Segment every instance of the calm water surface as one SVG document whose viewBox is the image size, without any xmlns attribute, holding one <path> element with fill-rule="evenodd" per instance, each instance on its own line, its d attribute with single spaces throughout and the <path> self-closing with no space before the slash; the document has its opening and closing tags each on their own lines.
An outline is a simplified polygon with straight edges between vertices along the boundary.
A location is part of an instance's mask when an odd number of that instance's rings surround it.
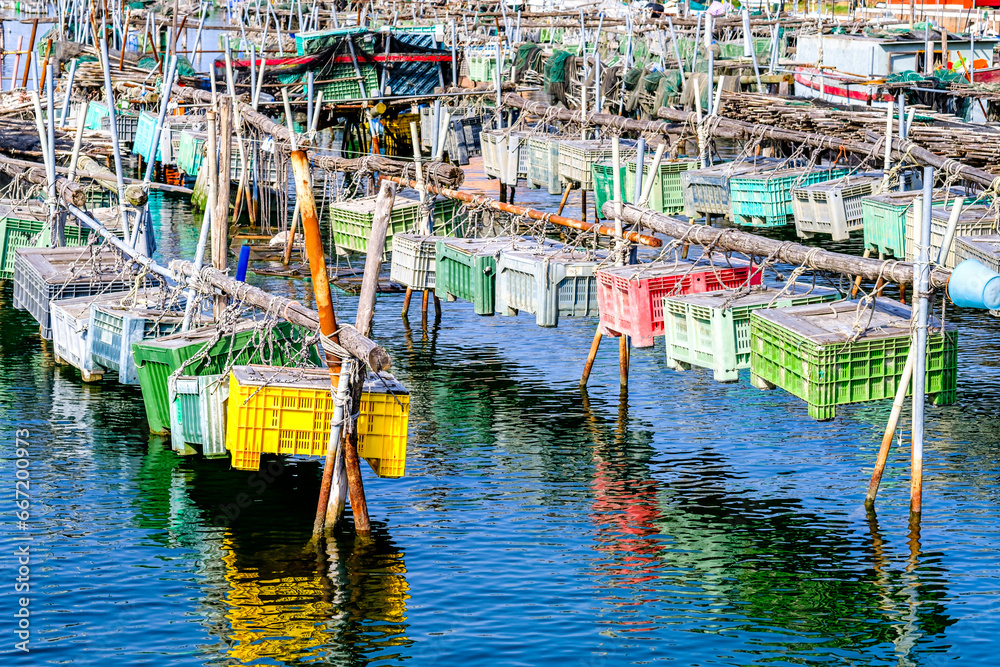
<svg viewBox="0 0 1000 667">
<path fill-rule="evenodd" d="M 630 393 L 619 396 L 615 344 L 604 344 L 587 394 L 576 387 L 595 321 L 564 319 L 558 329 L 538 329 L 532 316 L 480 318 L 466 302 L 446 303 L 440 323 L 400 320 L 401 295 L 380 297 L 374 334 L 394 358 L 394 371 L 412 392 L 407 477 L 379 480 L 363 465 L 373 526 L 372 540 L 361 543 L 347 529 L 320 555 L 308 545 L 320 474 L 318 461 L 265 459 L 266 476 L 229 470 L 227 462 L 178 457 L 146 428 L 139 389 L 108 381 L 88 386 L 72 368 L 58 366 L 29 315 L 13 309 L 8 285 L 0 293 L 0 466 L 5 507 L 0 525 L 4 665 L 618 665 L 669 662 L 682 665 L 817 664 L 897 665 L 994 664 L 1000 621 L 1000 455 L 1000 374 L 995 319 L 960 312 L 959 404 L 929 407 L 924 516 L 918 531 L 908 526 L 908 447 L 894 448 L 875 517 L 862 511 L 863 496 L 889 405 L 840 407 L 835 422 L 813 422 L 802 402 L 782 392 L 760 392 L 747 384 L 716 384 L 708 372 L 667 370 L 662 347 L 634 351 Z M 154 196 L 162 256 L 192 255 L 198 232 L 186 202 Z M 31 654 L 15 651 L 16 547 L 30 544 Z M 14 432 L 29 430 L 32 516 L 23 531 L 14 518 Z M 258 283 L 309 302 L 309 283 L 257 279 Z M 518 200 L 552 203 L 547 194 L 518 189 Z M 353 314 L 354 297 L 339 294 L 336 307 Z M 235 500 L 243 493 L 253 502 L 241 509 Z"/>
</svg>

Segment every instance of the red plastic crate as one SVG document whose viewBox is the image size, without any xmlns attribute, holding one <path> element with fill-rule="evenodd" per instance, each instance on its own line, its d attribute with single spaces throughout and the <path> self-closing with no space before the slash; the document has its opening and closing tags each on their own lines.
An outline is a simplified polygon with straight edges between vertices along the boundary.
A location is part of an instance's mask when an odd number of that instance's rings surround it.
<svg viewBox="0 0 1000 667">
<path fill-rule="evenodd" d="M 702 257 L 697 262 L 681 261 L 661 262 L 608 268 L 597 271 L 597 294 L 600 313 L 600 328 L 603 335 L 630 335 L 633 347 L 649 347 L 653 345 L 653 338 L 664 334 L 663 297 L 670 295 L 685 295 L 737 288 L 747 283 L 756 285 L 762 282 L 762 269 L 754 264 L 751 275 L 751 264 L 745 260 L 716 258 L 714 263 Z"/>
</svg>

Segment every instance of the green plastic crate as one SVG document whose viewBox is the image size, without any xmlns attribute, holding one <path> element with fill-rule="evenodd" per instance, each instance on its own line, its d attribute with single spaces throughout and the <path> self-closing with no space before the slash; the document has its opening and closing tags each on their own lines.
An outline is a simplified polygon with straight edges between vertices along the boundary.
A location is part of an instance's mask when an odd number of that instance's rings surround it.
<svg viewBox="0 0 1000 667">
<path fill-rule="evenodd" d="M 334 203 L 329 206 L 329 216 L 335 244 L 339 248 L 361 253 L 367 253 L 368 241 L 373 223 L 376 197 L 363 198 Z M 386 236 L 383 260 L 387 260 L 392 246 L 393 235 L 397 233 L 419 233 L 419 200 L 396 196 Z M 461 231 L 463 217 L 458 215 L 459 204 L 454 200 L 441 198 L 434 202 L 434 235 L 451 236 Z"/>
<path fill-rule="evenodd" d="M 330 81 L 326 83 L 320 83 L 314 84 L 314 96 L 323 91 L 323 102 L 341 100 L 362 99 L 362 95 L 358 83 L 357 74 L 352 63 L 339 63 L 331 66 L 329 71 L 325 71 L 316 77 L 316 81 Z M 376 65 L 369 63 L 358 63 L 367 97 L 371 97 L 379 89 Z M 302 81 L 306 80 L 304 74 Z"/>
<path fill-rule="evenodd" d="M 202 134 L 197 134 L 187 131 L 182 131 L 180 137 L 177 159 L 177 166 L 179 170 L 188 175 L 194 176 L 197 175 L 205 155 L 204 146 L 207 138 Z"/>
<path fill-rule="evenodd" d="M 21 208 L 15 208 L 0 220 L 0 280 L 13 280 L 16 249 L 28 247 L 46 247 L 51 245 L 51 231 L 42 217 L 35 217 L 31 211 Z M 72 247 L 85 245 L 89 239 L 90 229 L 67 223 L 64 230 L 65 246 Z"/>
<path fill-rule="evenodd" d="M 88 103 L 85 120 L 85 129 L 92 130 L 102 130 L 101 119 L 111 115 L 106 104 L 94 101 Z"/>
<path fill-rule="evenodd" d="M 613 190 L 613 166 L 609 163 L 596 163 L 591 165 L 593 184 L 593 189 L 598 217 L 604 218 L 603 211 L 604 204 L 611 199 Z M 620 201 L 625 202 L 626 185 L 625 184 L 625 168 L 620 166 Z"/>
<path fill-rule="evenodd" d="M 563 246 L 557 242 L 547 240 L 540 242 L 524 237 L 494 237 L 471 239 L 445 239 L 437 242 L 435 258 L 435 294 L 450 301 L 461 299 L 472 303 L 478 315 L 493 315 L 495 311 L 496 295 L 496 262 L 502 250 L 528 250 L 544 247 L 554 248 Z"/>
<path fill-rule="evenodd" d="M 759 290 L 744 294 L 737 290 L 664 297 L 663 306 L 667 366 L 676 370 L 688 370 L 692 365 L 712 369 L 715 381 L 734 382 L 738 380 L 738 370 L 750 368 L 750 316 L 753 311 L 765 308 L 780 308 L 833 301 L 841 298 L 840 292 L 834 289 L 818 287 L 803 283 L 796 283 L 783 293 L 776 289 Z"/>
<path fill-rule="evenodd" d="M 807 402 L 809 415 L 819 421 L 835 418 L 837 405 L 890 399 L 894 397 L 911 343 L 910 324 L 911 308 L 890 299 L 877 298 L 874 312 L 869 308 L 859 313 L 858 301 L 853 301 L 754 311 L 751 315 L 751 381 L 757 388 L 768 389 L 779 387 Z M 957 333 L 951 324 L 943 333 L 938 322 L 932 321 L 928 339 L 926 391 L 937 405 L 956 401 L 957 370 Z M 866 329 L 853 343 L 850 339 L 858 323 Z"/>
<path fill-rule="evenodd" d="M 213 326 L 132 344 L 133 354 L 150 431 L 163 435 L 169 431 L 170 417 L 169 413 L 168 378 L 189 359 L 199 353 L 215 336 L 217 328 Z M 211 347 L 206 358 L 184 369 L 184 375 L 195 376 L 224 373 L 229 358 L 231 364 L 253 364 L 284 365 L 291 361 L 285 353 L 284 342 L 291 344 L 295 350 L 301 350 L 304 339 L 302 329 L 286 322 L 279 323 L 260 351 L 256 346 L 258 342 L 254 321 L 238 325 L 236 332 L 224 336 Z M 299 355 L 298 366 L 319 366 L 320 360 L 314 345 L 304 357 Z"/>
<path fill-rule="evenodd" d="M 792 189 L 840 177 L 846 174 L 848 170 L 841 168 L 826 169 L 818 168 L 808 171 L 802 168 L 789 168 L 757 174 L 747 174 L 735 175 L 729 179 L 731 204 L 734 222 L 741 225 L 760 227 L 783 226 L 793 222 L 792 197 Z"/>
<path fill-rule="evenodd" d="M 672 162 L 661 162 L 657 171 L 647 204 L 647 208 L 671 215 L 684 212 L 684 203 L 681 176 L 683 172 L 700 168 L 700 160 L 679 160 Z M 627 203 L 635 203 L 635 185 L 637 164 L 634 160 L 626 164 L 625 190 Z M 643 166 L 644 179 L 648 178 L 651 162 L 647 156 Z"/>
</svg>

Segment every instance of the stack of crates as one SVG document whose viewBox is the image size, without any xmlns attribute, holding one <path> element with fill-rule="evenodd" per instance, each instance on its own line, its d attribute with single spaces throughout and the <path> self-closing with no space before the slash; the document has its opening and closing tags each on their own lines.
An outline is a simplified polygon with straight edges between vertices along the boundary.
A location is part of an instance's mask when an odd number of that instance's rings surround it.
<svg viewBox="0 0 1000 667">
<path fill-rule="evenodd" d="M 96 101 L 90 101 L 88 104 L 85 119 L 85 129 L 92 130 L 102 130 L 102 119 L 110 116 L 107 105 Z"/>
<path fill-rule="evenodd" d="M 822 167 L 810 168 L 802 168 L 794 167 L 753 174 L 746 174 L 730 177 L 730 197 L 733 219 L 736 224 L 758 227 L 783 226 L 793 222 L 792 203 L 792 189 L 841 177 L 847 173 L 847 169 Z"/>
<path fill-rule="evenodd" d="M 328 448 L 335 407 L 331 389 L 331 377 L 328 370 L 294 370 L 265 366 L 234 366 L 230 375 L 226 446 L 232 456 L 232 467 L 241 470 L 258 470 L 262 453 L 324 457 Z M 358 437 L 357 452 L 379 477 L 397 478 L 404 476 L 409 412 L 409 392 L 388 373 L 374 374 L 369 373 L 364 382 L 357 426 Z"/>
<path fill-rule="evenodd" d="M 133 153 L 140 155 L 148 162 L 152 159 L 166 165 L 176 165 L 180 146 L 182 130 L 193 130 L 198 127 L 203 127 L 204 121 L 204 116 L 167 116 L 161 129 L 159 145 L 156 149 L 155 158 L 151 157 L 153 153 L 152 143 L 154 138 L 157 116 L 143 110 L 138 117 L 135 137 L 133 145 Z"/>
<path fill-rule="evenodd" d="M 672 215 L 684 212 L 684 202 L 681 175 L 686 172 L 698 169 L 701 163 L 697 160 L 686 159 L 660 163 L 658 168 L 646 207 L 665 214 Z M 634 160 L 627 163 L 626 167 L 625 186 L 626 201 L 630 203 L 636 203 L 635 190 L 637 164 Z M 643 180 L 648 179 L 651 166 L 649 156 L 644 156 L 643 175 Z"/>
<path fill-rule="evenodd" d="M 612 151 L 612 145 L 610 140 L 582 140 L 578 141 L 560 141 L 559 156 L 559 176 L 564 180 L 578 183 L 582 190 L 590 191 L 594 189 L 592 170 L 594 164 L 610 162 L 613 158 Z M 623 163 L 634 158 L 637 152 L 636 142 L 629 140 L 620 140 L 619 158 Z"/>
<path fill-rule="evenodd" d="M 195 376 L 222 374 L 230 365 L 265 362 L 287 364 L 294 361 L 307 366 L 319 366 L 320 357 L 314 345 L 307 347 L 304 331 L 286 322 L 279 322 L 268 336 L 259 330 L 256 322 L 246 321 L 237 325 L 232 332 L 220 335 L 215 325 L 133 344 L 133 354 L 149 427 L 153 433 L 166 434 L 170 424 L 168 378 L 183 367 L 182 375 Z M 197 355 L 200 360 L 184 366 L 187 361 Z"/>
<path fill-rule="evenodd" d="M 562 193 L 562 183 L 559 177 L 558 169 L 559 161 L 559 141 L 549 136 L 530 136 L 527 141 L 527 179 L 529 187 L 536 188 L 545 187 L 550 194 L 557 195 Z"/>
<path fill-rule="evenodd" d="M 682 260 L 603 268 L 597 272 L 598 299 L 600 311 L 600 330 L 607 336 L 629 335 L 634 347 L 651 347 L 655 337 L 664 335 L 663 301 L 665 296 L 710 292 L 761 284 L 763 270 L 743 260 L 703 256 L 695 262 Z"/>
<path fill-rule="evenodd" d="M 831 235 L 833 241 L 848 241 L 851 232 L 863 229 L 862 199 L 875 193 L 883 181 L 880 175 L 862 175 L 860 176 L 848 176 L 793 189 L 792 209 L 797 235 L 801 238 L 811 238 L 817 234 Z"/>
<path fill-rule="evenodd" d="M 691 170 L 680 174 L 685 215 L 692 219 L 699 217 L 711 215 L 731 216 L 730 185 L 730 178 L 734 176 L 753 173 L 776 168 L 781 162 L 776 158 L 752 158 L 746 161 L 730 162 L 704 168 Z"/>
<path fill-rule="evenodd" d="M 90 315 L 91 305 L 96 302 L 111 302 L 124 297 L 128 294 L 122 291 L 110 294 L 96 296 L 92 295 L 60 300 L 55 300 L 50 303 L 51 322 L 53 348 L 57 361 L 66 363 L 78 369 L 84 382 L 93 382 L 102 379 L 106 369 L 94 362 L 88 348 L 90 333 Z"/>
<path fill-rule="evenodd" d="M 28 206 L 0 204 L 0 280 L 8 280 L 14 277 L 14 266 L 16 251 L 20 248 L 49 246 L 52 241 L 51 229 L 46 223 L 47 212 L 43 209 Z M 91 229 L 69 222 L 64 227 L 64 241 L 66 246 L 73 247 L 87 243 Z"/>
<path fill-rule="evenodd" d="M 115 303 L 102 302 L 92 304 L 90 315 L 90 334 L 88 338 L 88 352 L 94 362 L 108 370 L 116 373 L 120 384 L 137 385 L 139 381 L 134 359 L 132 345 L 138 342 L 172 334 L 180 330 L 184 319 L 184 302 L 167 303 L 167 294 L 157 289 L 145 289 Z M 202 324 L 195 315 L 195 326 Z"/>
<path fill-rule="evenodd" d="M 364 198 L 333 203 L 328 206 L 334 242 L 338 248 L 360 253 L 366 253 L 368 249 L 368 242 L 374 219 L 375 206 L 377 197 Z M 383 260 L 388 259 L 394 234 L 419 231 L 421 226 L 421 206 L 418 200 L 396 195 L 394 202 L 389 224 L 386 235 Z M 461 226 L 461 218 L 457 215 L 458 203 L 451 199 L 439 199 L 434 202 L 434 230 L 445 236 L 453 236 Z"/>
<path fill-rule="evenodd" d="M 835 418 L 837 405 L 890 399 L 895 395 L 911 344 L 911 308 L 890 299 L 876 298 L 872 304 L 864 306 L 855 301 L 847 301 L 754 311 L 751 315 L 751 383 L 761 389 L 781 388 L 807 402 L 809 416 L 820 421 Z M 925 385 L 935 404 L 953 403 L 956 399 L 957 371 L 957 332 L 952 324 L 942 331 L 939 321 L 932 321 L 928 333 Z M 866 328 L 859 337 L 855 329 L 859 322 Z"/>
<path fill-rule="evenodd" d="M 779 308 L 834 301 L 842 297 L 838 290 L 802 283 L 794 283 L 783 289 L 756 289 L 747 294 L 742 291 L 730 290 L 699 294 L 665 297 L 663 305 L 666 354 L 667 366 L 676 370 L 686 370 L 693 366 L 711 369 L 715 380 L 721 382 L 734 382 L 738 380 L 738 370 L 750 368 L 751 343 L 750 338 L 750 316 L 753 311 L 764 308 Z"/>
<path fill-rule="evenodd" d="M 224 374 L 210 374 L 202 376 L 171 376 L 168 381 L 168 389 L 171 447 L 179 455 L 189 455 L 197 452 L 189 446 L 195 444 L 202 446 L 202 455 L 209 458 L 228 457 L 225 439 L 229 390 L 229 377 Z"/>
<path fill-rule="evenodd" d="M 461 299 L 471 302 L 478 315 L 493 315 L 495 311 L 496 295 L 496 263 L 501 251 L 530 250 L 542 247 L 561 247 L 557 242 L 547 240 L 540 242 L 524 237 L 495 237 L 476 239 L 447 239 L 437 241 L 435 263 L 435 294 L 450 301 Z"/>
<path fill-rule="evenodd" d="M 958 219 L 955 236 L 964 237 L 993 235 L 998 233 L 997 207 L 982 205 L 964 206 Z M 933 261 L 937 260 L 948 225 L 951 209 L 943 207 L 933 207 L 931 218 L 931 242 L 929 258 Z M 915 258 L 915 227 L 913 211 L 911 206 L 906 215 L 905 261 L 912 262 Z M 956 265 L 956 247 L 952 245 L 943 264 L 947 268 L 953 269 Z"/>
<path fill-rule="evenodd" d="M 14 290 L 13 301 L 16 308 L 28 311 L 40 325 L 40 335 L 46 339 L 51 339 L 50 301 L 127 290 L 134 280 L 116 268 L 119 260 L 115 252 L 106 250 L 97 255 L 90 247 L 79 248 L 24 248 L 17 250 L 14 268 Z"/>
<path fill-rule="evenodd" d="M 604 218 L 603 210 L 605 203 L 611 200 L 614 187 L 614 174 L 613 165 L 609 162 L 592 164 L 592 178 L 596 212 L 598 218 Z M 626 202 L 625 167 L 619 167 L 619 201 Z"/>
<path fill-rule="evenodd" d="M 1000 273 L 1000 235 L 984 235 L 980 236 L 958 237 L 954 239 L 955 259 L 956 265 L 968 259 L 974 259 L 995 272 Z"/>
<path fill-rule="evenodd" d="M 503 250 L 496 263 L 496 311 L 508 315 L 516 315 L 519 310 L 536 315 L 536 325 L 543 327 L 556 327 L 560 317 L 593 317 L 599 314 L 596 284 L 596 270 L 609 259 L 607 251 L 599 251 L 595 254 L 557 247 L 528 250 Z"/>
<path fill-rule="evenodd" d="M 437 242 L 448 238 L 444 236 L 409 234 L 393 234 L 390 279 L 414 290 L 433 290 L 435 285 L 435 259 Z"/>
<path fill-rule="evenodd" d="M 138 122 L 138 114 L 124 112 L 116 110 L 115 118 L 119 148 L 123 151 L 131 151 L 136 133 Z M 100 129 L 110 133 L 110 114 L 100 118 L 101 125 Z"/>
</svg>

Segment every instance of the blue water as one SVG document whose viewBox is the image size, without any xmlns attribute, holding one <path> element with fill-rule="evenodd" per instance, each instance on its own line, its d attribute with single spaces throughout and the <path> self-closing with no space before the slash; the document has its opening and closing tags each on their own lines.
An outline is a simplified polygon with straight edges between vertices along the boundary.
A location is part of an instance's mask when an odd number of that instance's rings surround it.
<svg viewBox="0 0 1000 667">
<path fill-rule="evenodd" d="M 363 543 L 348 526 L 321 552 L 308 545 L 320 474 L 317 460 L 265 458 L 264 473 L 232 472 L 225 461 L 178 457 L 146 429 L 139 390 L 109 381 L 84 385 L 75 369 L 57 365 L 29 315 L 11 308 L 9 287 L 0 292 L 0 447 L 3 508 L 3 665 L 145 665 L 322 664 L 617 665 L 671 662 L 684 665 L 821 664 L 897 665 L 992 664 L 1000 606 L 998 402 L 995 319 L 961 313 L 959 401 L 953 406 L 929 406 L 924 515 L 917 531 L 908 519 L 908 446 L 894 447 L 875 516 L 864 513 L 862 500 L 889 406 L 884 403 L 842 407 L 832 423 L 811 421 L 802 402 L 785 393 L 714 382 L 708 372 L 667 370 L 662 345 L 633 352 L 630 392 L 619 394 L 616 343 L 604 343 L 587 394 L 576 387 L 595 322 L 565 318 L 557 329 L 538 329 L 532 316 L 482 318 L 464 302 L 446 303 L 440 322 L 400 318 L 401 295 L 380 297 L 373 335 L 392 353 L 395 373 L 412 392 L 407 477 L 380 480 L 363 466 L 374 535 Z M 163 254 L 191 256 L 198 231 L 185 201 L 153 196 Z M 14 512 L 14 432 L 28 429 L 31 508 L 26 531 L 18 528 Z M 30 653 L 17 652 L 14 613 L 21 595 L 30 597 Z M 15 549 L 30 537 L 30 593 L 15 594 Z M 268 288 L 308 301 L 308 283 L 256 278 Z M 353 314 L 355 299 L 338 293 L 336 308 Z"/>
</svg>

